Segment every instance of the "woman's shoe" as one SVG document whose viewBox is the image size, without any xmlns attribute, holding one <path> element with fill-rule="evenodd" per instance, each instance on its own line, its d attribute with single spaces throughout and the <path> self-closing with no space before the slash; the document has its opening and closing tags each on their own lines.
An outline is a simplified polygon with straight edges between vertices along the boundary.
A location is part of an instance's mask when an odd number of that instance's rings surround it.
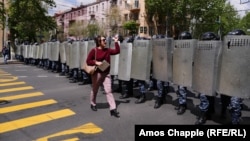
<svg viewBox="0 0 250 141">
<path fill-rule="evenodd" d="M 116 109 L 112 109 L 114 110 L 110 110 L 111 117 L 112 116 L 119 118 L 120 116 L 119 115 L 119 111 L 118 113 Z"/>
<path fill-rule="evenodd" d="M 97 107 L 91 104 L 91 106 L 90 106 L 93 111 L 97 111 Z"/>
</svg>

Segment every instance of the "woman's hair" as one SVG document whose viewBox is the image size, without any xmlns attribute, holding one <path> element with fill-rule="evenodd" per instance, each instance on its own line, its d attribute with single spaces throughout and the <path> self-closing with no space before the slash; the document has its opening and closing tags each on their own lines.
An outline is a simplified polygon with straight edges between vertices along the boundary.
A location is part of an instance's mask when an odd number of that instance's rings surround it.
<svg viewBox="0 0 250 141">
<path fill-rule="evenodd" d="M 104 36 L 99 35 L 95 37 L 96 48 L 97 47 L 99 47 L 101 43 L 101 37 L 105 37 L 104 38 L 106 37 Z"/>
</svg>

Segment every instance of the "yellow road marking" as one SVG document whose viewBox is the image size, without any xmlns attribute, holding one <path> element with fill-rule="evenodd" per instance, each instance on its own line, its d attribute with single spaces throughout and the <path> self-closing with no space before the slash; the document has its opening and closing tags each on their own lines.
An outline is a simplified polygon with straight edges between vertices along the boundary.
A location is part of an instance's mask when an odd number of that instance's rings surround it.
<svg viewBox="0 0 250 141">
<path fill-rule="evenodd" d="M 10 79 L 0 79 L 0 82 L 9 82 L 14 81 L 18 79 L 18 77 L 11 76 L 11 77 L 8 78 Z"/>
<path fill-rule="evenodd" d="M 3 133 L 15 130 L 22 128 L 23 128 L 34 125 L 39 124 L 46 122 L 47 122 L 61 118 L 71 116 L 75 114 L 74 112 L 69 109 L 63 109 L 65 110 L 61 110 L 54 112 L 47 113 L 34 116 L 26 118 L 16 120 L 8 122 L 2 123 L 0 125 L 0 133 Z"/>
<path fill-rule="evenodd" d="M 35 102 L 24 104 L 13 106 L 6 107 L 2 108 L 0 108 L 0 114 L 8 113 L 21 110 L 33 108 L 46 105 L 57 103 L 55 100 L 45 100 L 43 101 Z"/>
<path fill-rule="evenodd" d="M 13 83 L 8 83 L 0 84 L 0 86 L 11 86 L 16 85 L 25 84 L 25 82 L 11 82 Z"/>
<path fill-rule="evenodd" d="M 0 90 L 0 93 L 12 92 L 17 91 L 26 90 L 35 89 L 31 86 L 25 86 L 27 87 L 22 87 L 14 88 L 4 89 Z"/>
<path fill-rule="evenodd" d="M 73 128 L 69 130 L 64 131 L 57 133 L 44 137 L 38 139 L 35 141 L 48 141 L 49 138 L 51 138 L 59 136 L 68 135 L 77 133 L 90 134 L 94 134 L 99 133 L 103 131 L 103 129 L 102 129 L 94 124 L 95 123 L 88 123 L 86 124 L 85 124 L 81 126 L 74 128 Z"/>
<path fill-rule="evenodd" d="M 6 73 L 0 73 L 1 76 L 8 76 L 12 74 Z"/>
<path fill-rule="evenodd" d="M 33 92 L 33 93 L 19 94 L 20 95 L 11 96 L 1 97 L 1 99 L 8 100 L 6 101 L 19 99 L 25 98 L 39 96 L 43 95 L 43 93 L 39 92 Z"/>
<path fill-rule="evenodd" d="M 79 141 L 79 138 L 73 138 L 71 139 L 67 139 L 62 141 Z"/>
</svg>

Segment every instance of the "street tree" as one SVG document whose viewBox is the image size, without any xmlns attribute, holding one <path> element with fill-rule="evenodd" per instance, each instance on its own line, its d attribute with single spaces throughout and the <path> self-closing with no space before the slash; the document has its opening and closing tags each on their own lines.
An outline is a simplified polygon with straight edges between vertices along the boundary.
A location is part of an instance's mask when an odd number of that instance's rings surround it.
<svg viewBox="0 0 250 141">
<path fill-rule="evenodd" d="M 1 12 L 0 17 L 0 25 L 1 29 L 4 29 L 5 25 L 6 21 L 5 23 L 6 19 L 6 15 L 4 14 L 6 14 L 5 10 L 6 12 L 4 5 L 4 3 L 2 2 L 0 2 L 0 14 Z"/>
<path fill-rule="evenodd" d="M 10 1 L 9 6 L 8 15 L 9 19 L 8 20 L 8 24 L 10 32 L 10 36 L 12 41 L 16 38 L 18 38 L 21 40 L 26 40 L 30 42 L 36 42 L 38 36 L 42 37 L 41 36 L 40 34 L 46 31 L 56 29 L 56 23 L 52 16 L 48 16 L 48 13 L 47 8 L 50 7 L 55 7 L 55 3 L 54 0 L 16 0 L 14 1 Z"/>
<path fill-rule="evenodd" d="M 136 34 L 138 30 L 139 26 L 139 24 L 132 20 L 130 21 L 128 21 L 123 24 L 123 28 L 129 31 L 129 34 L 132 35 Z"/>
<path fill-rule="evenodd" d="M 216 33 L 219 31 L 223 33 L 228 30 L 227 27 L 222 24 L 233 21 L 237 21 L 237 14 L 231 12 L 227 14 L 228 8 L 230 8 L 230 11 L 235 11 L 231 5 L 225 0 L 211 0 L 207 1 L 195 0 L 183 0 L 179 1 L 167 0 L 145 0 L 146 12 L 148 16 L 147 20 L 148 24 L 154 26 L 154 34 L 166 34 L 171 37 L 177 38 L 178 34 L 183 31 L 191 31 L 194 38 L 198 38 L 204 32 L 210 31 Z M 225 18 L 230 15 L 230 19 Z M 234 22 L 230 24 L 238 24 Z M 221 29 L 225 28 L 225 30 Z"/>
</svg>

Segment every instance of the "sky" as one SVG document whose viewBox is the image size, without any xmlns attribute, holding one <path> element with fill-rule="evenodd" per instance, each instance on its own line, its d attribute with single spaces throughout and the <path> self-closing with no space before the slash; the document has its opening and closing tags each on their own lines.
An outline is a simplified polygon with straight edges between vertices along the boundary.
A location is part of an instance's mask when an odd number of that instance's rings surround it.
<svg viewBox="0 0 250 141">
<path fill-rule="evenodd" d="M 87 4 L 97 1 L 95 0 L 53 0 L 56 2 L 57 6 L 58 7 L 49 10 L 49 15 L 55 15 L 53 14 L 60 11 L 64 11 L 70 9 L 72 8 L 70 7 L 76 7 L 82 4 L 85 5 L 83 4 Z M 241 17 L 244 16 L 245 11 L 243 10 L 248 10 L 250 13 L 250 0 L 227 0 L 230 1 L 231 5 L 232 5 L 238 10 L 240 11 L 238 13 Z M 239 4 L 242 2 L 247 2 L 245 1 L 249 1 L 249 3 L 243 4 Z"/>
<path fill-rule="evenodd" d="M 81 5 L 82 3 L 83 5 L 91 3 L 97 1 L 95 0 L 54 0 L 57 6 L 55 7 L 57 8 L 49 9 L 49 15 L 55 15 L 53 14 L 61 11 L 64 11 L 70 9 L 72 8 L 70 7 L 77 7 Z"/>
</svg>

